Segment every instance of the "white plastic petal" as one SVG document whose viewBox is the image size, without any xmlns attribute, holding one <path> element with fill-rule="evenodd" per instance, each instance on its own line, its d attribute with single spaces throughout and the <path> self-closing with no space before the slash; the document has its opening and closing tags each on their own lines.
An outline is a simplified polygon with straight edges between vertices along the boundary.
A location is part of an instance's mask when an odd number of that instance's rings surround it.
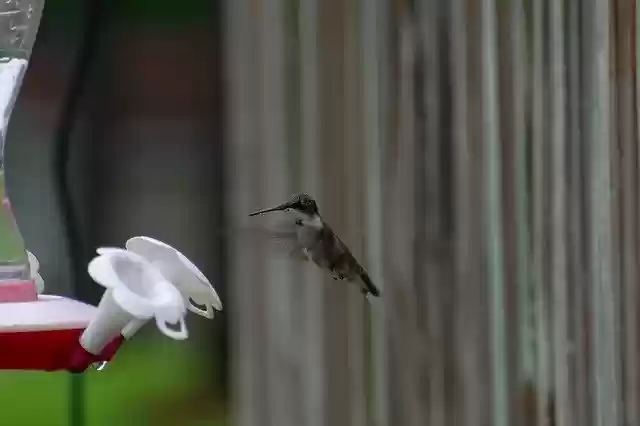
<svg viewBox="0 0 640 426">
<path fill-rule="evenodd" d="M 35 285 L 37 294 L 41 294 L 44 292 L 45 284 L 44 286 L 44 281 L 40 274 L 35 274 L 37 275 L 33 278 Z"/>
<path fill-rule="evenodd" d="M 170 322 L 160 316 L 156 316 L 156 323 L 158 327 L 165 335 L 174 339 L 175 340 L 184 340 L 188 338 L 188 332 L 184 318 L 185 317 L 180 317 L 177 322 L 178 324 L 178 330 L 173 330 L 167 326 L 167 322 Z"/>
<path fill-rule="evenodd" d="M 30 273 L 30 279 L 34 280 L 36 291 L 39 294 L 43 293 L 44 289 L 44 281 L 38 272 L 39 272 L 40 265 L 38 259 L 33 253 L 26 249 L 26 253 L 28 258 Z"/>
<path fill-rule="evenodd" d="M 101 255 L 103 254 L 116 253 L 121 252 L 126 250 L 120 248 L 114 247 L 101 247 L 97 249 L 96 248 L 96 252 Z"/>
<path fill-rule="evenodd" d="M 222 310 L 222 304 L 218 295 L 209 281 L 204 275 L 189 259 L 176 249 L 163 242 L 149 237 L 140 236 L 129 239 L 126 243 L 127 250 L 138 254 L 149 260 L 154 266 L 158 268 L 164 277 L 179 289 L 188 305 L 189 310 L 207 318 L 213 318 L 214 310 Z M 206 306 L 206 310 L 199 309 L 195 304 Z"/>
<path fill-rule="evenodd" d="M 114 249 L 114 252 L 105 253 L 93 259 L 88 266 L 88 272 L 92 279 L 104 287 L 109 288 L 116 286 L 119 282 L 119 279 L 116 275 L 114 270 L 111 266 L 111 259 L 110 254 L 115 254 L 119 252 L 126 253 L 126 251 L 121 249 Z"/>
<path fill-rule="evenodd" d="M 39 270 L 40 266 L 39 262 L 37 258 L 33 253 L 28 250 L 26 250 L 27 255 L 30 268 L 30 271 L 31 275 L 35 275 Z"/>
</svg>

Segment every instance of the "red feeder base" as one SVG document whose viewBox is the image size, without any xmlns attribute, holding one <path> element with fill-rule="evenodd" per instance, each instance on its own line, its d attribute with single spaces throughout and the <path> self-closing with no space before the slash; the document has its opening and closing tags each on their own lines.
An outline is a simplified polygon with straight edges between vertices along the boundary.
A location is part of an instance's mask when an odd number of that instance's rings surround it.
<svg viewBox="0 0 640 426">
<path fill-rule="evenodd" d="M 98 356 L 94 356 L 83 349 L 79 342 L 80 337 L 97 311 L 96 307 L 72 299 L 56 296 L 40 295 L 36 301 L 8 302 L 0 302 L 0 370 L 26 370 L 83 372 L 94 362 L 110 361 L 125 339 L 120 336 L 111 341 Z"/>
<path fill-rule="evenodd" d="M 37 331 L 9 333 L 0 333 L 0 348 L 4 348 L 0 352 L 0 370 L 31 370 L 50 371 L 65 370 L 76 373 L 85 371 L 93 362 L 110 361 L 117 351 L 124 340 L 121 336 L 108 344 L 99 356 L 95 356 L 85 351 L 79 343 L 79 339 L 84 329 L 69 329 L 65 330 Z"/>
</svg>

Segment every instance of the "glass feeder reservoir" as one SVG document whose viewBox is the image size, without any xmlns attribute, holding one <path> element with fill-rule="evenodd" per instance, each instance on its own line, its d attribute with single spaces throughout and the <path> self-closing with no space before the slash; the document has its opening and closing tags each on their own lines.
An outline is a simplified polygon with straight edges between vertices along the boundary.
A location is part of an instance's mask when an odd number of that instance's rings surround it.
<svg viewBox="0 0 640 426">
<path fill-rule="evenodd" d="M 13 282 L 29 279 L 29 265 L 25 246 L 15 221 L 5 186 L 5 149 L 7 129 L 15 101 L 20 90 L 23 77 L 25 73 L 36 36 L 44 4 L 44 0 L 3 0 L 0 4 L 0 197 L 2 201 L 0 205 L 0 284 L 9 281 Z"/>
</svg>

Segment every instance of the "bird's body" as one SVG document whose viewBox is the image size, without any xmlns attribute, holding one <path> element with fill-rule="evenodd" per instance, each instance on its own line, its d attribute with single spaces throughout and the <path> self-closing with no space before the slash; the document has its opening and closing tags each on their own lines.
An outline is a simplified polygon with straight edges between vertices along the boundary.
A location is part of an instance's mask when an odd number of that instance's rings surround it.
<svg viewBox="0 0 640 426">
<path fill-rule="evenodd" d="M 323 220 L 318 211 L 315 201 L 305 194 L 295 196 L 288 202 L 271 209 L 262 210 L 251 214 L 251 216 L 277 210 L 294 210 L 297 215 L 295 222 L 297 226 L 296 235 L 296 243 L 290 253 L 293 258 L 312 261 L 320 268 L 327 271 L 334 280 L 344 280 L 354 283 L 359 283 L 361 290 L 364 294 L 370 293 L 374 296 L 380 296 L 377 288 L 372 282 L 365 269 L 355 258 L 345 243 L 339 238 L 328 224 Z"/>
</svg>

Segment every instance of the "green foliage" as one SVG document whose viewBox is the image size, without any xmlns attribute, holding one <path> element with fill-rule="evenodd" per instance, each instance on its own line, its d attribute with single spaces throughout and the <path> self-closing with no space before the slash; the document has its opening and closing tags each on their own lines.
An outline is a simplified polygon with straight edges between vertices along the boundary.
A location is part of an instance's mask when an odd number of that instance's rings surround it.
<svg viewBox="0 0 640 426">
<path fill-rule="evenodd" d="M 24 242 L 19 232 L 12 213 L 7 208 L 2 201 L 5 197 L 5 192 L 4 173 L 0 171 L 0 263 L 22 263 L 26 264 L 27 260 L 25 250 Z"/>
<path fill-rule="evenodd" d="M 186 342 L 177 342 L 162 338 L 146 338 L 142 336 L 123 347 L 116 358 L 101 372 L 90 370 L 85 373 L 86 426 L 110 426 L 115 424 L 119 426 L 142 426 L 150 423 L 149 415 L 165 401 L 173 396 L 187 393 L 197 386 L 200 363 L 192 345 Z M 29 425 L 69 426 L 69 373 L 0 372 L 0 398 L 3 402 L 3 408 L 0 414 L 0 424 L 16 426 Z M 225 426 L 224 419 L 211 419 L 183 423 L 179 426 Z M 215 401 L 211 401 L 211 406 L 215 406 Z"/>
</svg>

